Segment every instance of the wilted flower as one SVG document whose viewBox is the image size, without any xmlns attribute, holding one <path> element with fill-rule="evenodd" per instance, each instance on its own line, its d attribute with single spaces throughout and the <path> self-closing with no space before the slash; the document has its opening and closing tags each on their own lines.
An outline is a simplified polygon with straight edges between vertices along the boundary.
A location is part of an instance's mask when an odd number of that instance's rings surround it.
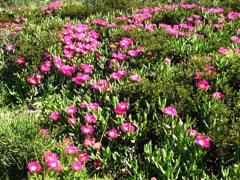
<svg viewBox="0 0 240 180">
<path fill-rule="evenodd" d="M 166 107 L 165 106 L 162 110 L 163 113 L 167 115 L 170 115 L 174 117 L 175 116 L 177 116 L 177 112 L 176 109 L 170 106 Z"/>
<path fill-rule="evenodd" d="M 28 169 L 30 173 L 34 173 L 39 171 L 41 169 L 41 165 L 37 162 L 29 162 L 27 166 Z"/>
<path fill-rule="evenodd" d="M 209 148 L 210 146 L 210 140 L 205 136 L 199 136 L 195 139 L 195 143 L 196 143 L 201 146 L 205 148 Z"/>
</svg>

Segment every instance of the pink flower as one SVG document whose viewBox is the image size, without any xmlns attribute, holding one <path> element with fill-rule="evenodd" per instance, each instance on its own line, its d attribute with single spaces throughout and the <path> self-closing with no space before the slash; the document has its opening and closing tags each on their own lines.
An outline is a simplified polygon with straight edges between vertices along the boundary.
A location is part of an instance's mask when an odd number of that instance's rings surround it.
<svg viewBox="0 0 240 180">
<path fill-rule="evenodd" d="M 204 71 L 209 71 L 207 72 L 215 73 L 216 71 L 214 67 L 212 66 L 205 66 L 204 69 Z"/>
<path fill-rule="evenodd" d="M 88 106 L 89 109 L 93 110 L 97 110 L 99 108 L 99 104 L 97 103 L 89 103 Z"/>
<path fill-rule="evenodd" d="M 230 39 L 238 43 L 240 42 L 240 38 L 236 36 L 231 36 Z"/>
<path fill-rule="evenodd" d="M 38 81 L 40 81 L 44 78 L 43 77 L 41 74 L 37 73 L 35 76 L 35 79 L 36 77 Z"/>
<path fill-rule="evenodd" d="M 70 124 L 76 124 L 77 120 L 77 118 L 75 117 L 68 117 L 68 124 L 72 125 Z"/>
<path fill-rule="evenodd" d="M 94 146 L 93 145 L 95 142 L 96 141 L 95 138 L 94 138 L 89 137 L 85 139 L 83 143 L 84 147 L 87 148 L 90 146 Z"/>
<path fill-rule="evenodd" d="M 64 143 L 68 145 L 68 144 L 72 143 L 72 140 L 69 138 L 65 138 L 63 139 Z"/>
<path fill-rule="evenodd" d="M 93 149 L 95 150 L 99 150 L 103 147 L 102 146 L 101 142 L 96 142 L 95 144 L 94 142 Z"/>
<path fill-rule="evenodd" d="M 120 65 L 117 59 L 111 59 L 110 62 L 109 67 L 112 68 L 119 68 Z"/>
<path fill-rule="evenodd" d="M 212 97 L 219 99 L 221 99 L 223 96 L 223 94 L 219 92 L 214 92 L 212 95 Z"/>
<path fill-rule="evenodd" d="M 210 140 L 205 136 L 199 136 L 195 139 L 195 143 L 196 143 L 201 146 L 205 148 L 209 148 L 210 146 Z"/>
<path fill-rule="evenodd" d="M 199 132 L 193 129 L 188 129 L 185 131 L 191 135 L 189 136 L 196 136 L 200 133 Z"/>
<path fill-rule="evenodd" d="M 72 162 L 72 170 L 77 171 L 81 171 L 83 167 L 83 164 L 80 162 Z"/>
<path fill-rule="evenodd" d="M 136 82 L 138 82 L 142 80 L 140 76 L 138 75 L 130 75 L 130 80 Z"/>
<path fill-rule="evenodd" d="M 218 51 L 219 53 L 223 54 L 231 52 L 231 51 L 222 47 L 220 47 Z"/>
<path fill-rule="evenodd" d="M 90 65 L 82 64 L 81 63 L 80 68 L 83 69 L 84 73 L 91 73 L 93 71 L 94 67 L 95 66 Z"/>
<path fill-rule="evenodd" d="M 68 106 L 67 105 L 66 110 L 68 114 L 73 114 L 77 113 L 77 108 L 74 106 Z"/>
<path fill-rule="evenodd" d="M 101 167 L 102 165 L 100 160 L 98 159 L 94 161 L 94 165 Z"/>
<path fill-rule="evenodd" d="M 16 48 L 12 45 L 8 45 L 10 46 L 6 46 L 5 50 L 8 51 L 12 51 Z"/>
<path fill-rule="evenodd" d="M 78 152 L 78 148 L 76 146 L 72 146 L 68 145 L 65 149 L 67 154 L 72 155 L 79 153 Z"/>
<path fill-rule="evenodd" d="M 23 58 L 19 58 L 17 61 L 18 64 L 24 64 L 25 63 L 25 59 L 22 57 Z"/>
<path fill-rule="evenodd" d="M 41 169 L 41 165 L 37 162 L 29 162 L 27 166 L 28 169 L 30 173 L 34 173 L 39 171 Z"/>
<path fill-rule="evenodd" d="M 125 114 L 127 110 L 129 107 L 129 103 L 127 102 L 120 102 L 114 110 L 116 114 Z"/>
<path fill-rule="evenodd" d="M 201 79 L 202 75 L 202 73 L 200 72 L 195 72 L 195 79 Z"/>
<path fill-rule="evenodd" d="M 175 116 L 177 116 L 177 112 L 176 109 L 170 106 L 166 107 L 165 106 L 162 110 L 163 113 L 167 115 L 170 115 L 174 117 Z"/>
<path fill-rule="evenodd" d="M 132 133 L 133 132 L 135 131 L 135 127 L 130 123 L 122 123 L 120 126 L 122 131 L 124 132 L 128 132 L 128 131 Z"/>
<path fill-rule="evenodd" d="M 60 161 L 56 159 L 52 159 L 54 160 L 49 160 L 48 159 L 47 164 L 52 170 L 56 171 L 60 171 L 61 169 L 60 165 Z"/>
<path fill-rule="evenodd" d="M 57 160 L 58 158 L 56 154 L 49 151 L 48 151 L 46 152 L 45 153 L 45 160 L 46 162 L 50 160 Z"/>
<path fill-rule="evenodd" d="M 52 112 L 50 115 L 50 117 L 51 119 L 56 121 L 57 120 L 60 118 L 60 113 L 56 112 Z"/>
<path fill-rule="evenodd" d="M 207 90 L 211 87 L 210 86 L 208 82 L 209 81 L 203 80 L 199 80 L 197 84 L 200 90 Z"/>
<path fill-rule="evenodd" d="M 213 59 L 210 57 L 205 57 L 206 62 L 207 61 L 211 61 Z"/>
<path fill-rule="evenodd" d="M 28 80 L 29 83 L 33 85 L 36 85 L 38 83 L 38 79 L 35 77 L 30 77 Z"/>
<path fill-rule="evenodd" d="M 92 134 L 94 130 L 94 126 L 90 125 L 86 126 L 81 126 L 81 130 L 83 134 L 87 135 Z"/>
<path fill-rule="evenodd" d="M 119 80 L 122 76 L 122 75 L 116 72 L 114 72 L 110 74 L 111 75 L 109 76 L 115 80 Z"/>
<path fill-rule="evenodd" d="M 93 116 L 95 115 L 90 114 L 86 114 L 84 117 L 85 121 L 88 123 L 96 123 L 97 121 L 97 119 Z"/>
<path fill-rule="evenodd" d="M 81 153 L 80 155 L 79 153 L 78 160 L 81 162 L 86 163 L 89 159 L 90 157 L 88 153 Z"/>
<path fill-rule="evenodd" d="M 114 128 L 112 129 L 107 132 L 107 135 L 112 139 L 116 139 L 119 135 L 118 131 Z"/>
<path fill-rule="evenodd" d="M 127 52 L 129 56 L 133 57 L 137 57 L 138 53 L 136 50 L 130 50 Z"/>
</svg>

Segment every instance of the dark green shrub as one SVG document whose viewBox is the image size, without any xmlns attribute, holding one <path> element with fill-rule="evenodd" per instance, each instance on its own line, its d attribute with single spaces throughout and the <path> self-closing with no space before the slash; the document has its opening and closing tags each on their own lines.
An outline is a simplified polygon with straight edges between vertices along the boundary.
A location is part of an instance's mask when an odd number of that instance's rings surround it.
<svg viewBox="0 0 240 180">
<path fill-rule="evenodd" d="M 45 142 L 39 142 L 39 132 L 40 128 L 36 124 L 37 120 L 38 122 L 37 114 L 30 115 L 28 112 L 15 112 L 7 110 L 2 110 L 0 114 L 0 121 L 1 127 L 0 134 L 1 138 L 0 143 L 0 178 L 7 179 L 7 178 L 12 179 L 21 179 L 27 176 L 27 171 L 26 167 L 28 162 L 32 160 L 35 156 L 38 150 L 37 149 L 40 144 Z M 35 113 L 37 112 L 32 112 Z"/>
</svg>

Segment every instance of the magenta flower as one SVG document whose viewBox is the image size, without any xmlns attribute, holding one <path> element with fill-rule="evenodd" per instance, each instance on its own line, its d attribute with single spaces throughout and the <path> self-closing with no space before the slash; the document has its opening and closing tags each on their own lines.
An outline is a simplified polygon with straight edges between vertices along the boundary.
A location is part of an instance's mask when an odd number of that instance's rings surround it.
<svg viewBox="0 0 240 180">
<path fill-rule="evenodd" d="M 205 136 L 199 136 L 195 139 L 195 143 L 196 143 L 201 146 L 205 148 L 209 148 L 210 146 L 210 140 Z"/>
<path fill-rule="evenodd" d="M 81 132 L 86 135 L 92 134 L 94 130 L 94 126 L 90 125 L 86 126 L 81 126 Z"/>
<path fill-rule="evenodd" d="M 114 128 L 112 129 L 107 132 L 107 135 L 112 139 L 116 139 L 119 135 L 118 131 Z"/>
<path fill-rule="evenodd" d="M 240 37 L 235 36 L 231 36 L 230 39 L 238 43 L 240 42 Z"/>
<path fill-rule="evenodd" d="M 50 115 L 50 117 L 51 119 L 56 121 L 57 120 L 60 118 L 60 113 L 56 112 L 52 112 Z"/>
<path fill-rule="evenodd" d="M 170 115 L 174 117 L 175 116 L 177 116 L 177 112 L 176 109 L 170 106 L 166 107 L 165 106 L 162 110 L 163 113 L 167 115 Z"/>
<path fill-rule="evenodd" d="M 79 153 L 78 152 L 78 148 L 76 146 L 72 146 L 68 145 L 65 149 L 67 154 L 72 155 Z"/>
<path fill-rule="evenodd" d="M 112 68 L 119 68 L 120 65 L 117 59 L 111 59 L 110 62 L 109 67 Z"/>
<path fill-rule="evenodd" d="M 221 99 L 223 96 L 223 94 L 219 92 L 214 92 L 212 95 L 212 97 L 219 99 Z"/>
<path fill-rule="evenodd" d="M 93 144 L 93 149 L 95 150 L 99 150 L 103 147 L 102 146 L 101 142 L 97 142 Z"/>
<path fill-rule="evenodd" d="M 98 159 L 94 161 L 94 165 L 97 166 L 101 167 L 102 165 L 100 160 Z"/>
<path fill-rule="evenodd" d="M 200 133 L 199 132 L 193 129 L 188 129 L 185 131 L 191 135 L 189 136 L 196 136 Z"/>
<path fill-rule="evenodd" d="M 130 75 L 130 80 L 136 82 L 138 82 L 142 80 L 140 76 L 138 75 Z"/>
<path fill-rule="evenodd" d="M 85 139 L 83 143 L 84 147 L 87 148 L 90 146 L 94 146 L 93 145 L 95 142 L 96 141 L 95 138 L 94 138 L 89 137 Z"/>
<path fill-rule="evenodd" d="M 16 48 L 12 45 L 8 45 L 10 46 L 6 46 L 5 50 L 8 51 L 12 51 Z"/>
<path fill-rule="evenodd" d="M 97 110 L 99 108 L 99 104 L 97 103 L 89 103 L 88 106 L 89 109 L 93 110 Z"/>
<path fill-rule="evenodd" d="M 52 170 L 56 171 L 60 171 L 61 169 L 60 165 L 60 161 L 56 159 L 52 159 L 54 160 L 49 160 L 48 159 L 47 164 Z"/>
<path fill-rule="evenodd" d="M 127 102 L 120 102 L 116 108 L 114 110 L 116 114 L 125 114 L 127 110 L 129 107 L 129 103 Z"/>
<path fill-rule="evenodd" d="M 19 58 L 17 61 L 18 64 L 24 64 L 25 63 L 25 59 L 22 57 L 23 58 Z"/>
<path fill-rule="evenodd" d="M 199 72 L 195 72 L 195 79 L 201 79 L 202 75 L 202 72 L 197 71 Z"/>
<path fill-rule="evenodd" d="M 41 169 L 41 165 L 37 162 L 29 162 L 27 166 L 28 169 L 30 173 L 34 173 L 39 171 Z"/>
<path fill-rule="evenodd" d="M 88 153 L 81 153 L 80 155 L 79 153 L 78 159 L 80 162 L 85 163 L 89 160 L 90 156 Z"/>
<path fill-rule="evenodd" d="M 88 123 L 96 123 L 97 121 L 97 120 L 94 115 L 90 114 L 86 114 L 84 117 L 85 121 Z"/>
<path fill-rule="evenodd" d="M 130 56 L 133 57 L 137 57 L 138 53 L 136 50 L 130 50 L 126 53 Z"/>
<path fill-rule="evenodd" d="M 72 125 L 70 124 L 76 124 L 77 120 L 77 118 L 75 117 L 68 117 L 68 124 Z"/>
<path fill-rule="evenodd" d="M 122 75 L 116 72 L 114 72 L 110 74 L 111 75 L 109 76 L 115 80 L 119 80 L 122 76 Z"/>
<path fill-rule="evenodd" d="M 56 154 L 52 152 L 48 151 L 46 152 L 45 153 L 45 160 L 46 162 L 50 160 L 57 160 L 58 158 Z"/>
<path fill-rule="evenodd" d="M 216 71 L 216 69 L 212 66 L 205 66 L 204 69 L 204 71 L 211 72 L 211 73 L 215 73 Z"/>
<path fill-rule="evenodd" d="M 77 113 L 77 108 L 74 106 L 68 106 L 67 105 L 66 110 L 68 114 L 73 114 Z"/>
<path fill-rule="evenodd" d="M 130 123 L 122 123 L 120 126 L 122 131 L 124 132 L 128 132 L 128 131 L 132 133 L 133 132 L 135 131 L 135 127 Z"/>
<path fill-rule="evenodd" d="M 72 162 L 72 170 L 77 171 L 81 171 L 83 167 L 83 164 L 82 163 L 77 161 L 78 162 Z"/>
<path fill-rule="evenodd" d="M 197 84 L 197 86 L 198 86 L 200 90 L 208 90 L 210 87 L 209 83 L 207 82 L 209 81 L 203 80 L 199 80 Z"/>
<path fill-rule="evenodd" d="M 36 85 L 38 83 L 38 79 L 35 77 L 30 77 L 28 80 L 29 83 L 33 85 Z"/>
</svg>

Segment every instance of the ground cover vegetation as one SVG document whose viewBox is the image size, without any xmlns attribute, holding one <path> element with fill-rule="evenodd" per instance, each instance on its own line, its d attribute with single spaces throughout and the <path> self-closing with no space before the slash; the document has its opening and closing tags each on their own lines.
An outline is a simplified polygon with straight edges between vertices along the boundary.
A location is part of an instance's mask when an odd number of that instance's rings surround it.
<svg viewBox="0 0 240 180">
<path fill-rule="evenodd" d="M 0 82 L 1 86 L 0 104 L 1 108 L 0 117 L 1 130 L 0 149 L 0 178 L 7 179 L 144 179 L 240 179 L 240 143 L 239 139 L 240 121 L 240 67 L 239 63 L 240 55 L 240 2 L 232 0 L 219 1 L 158 0 L 154 1 L 134 0 L 118 0 L 113 2 L 109 0 L 55 1 L 40 1 L 34 0 L 8 1 L 2 0 L 0 4 Z"/>
</svg>

